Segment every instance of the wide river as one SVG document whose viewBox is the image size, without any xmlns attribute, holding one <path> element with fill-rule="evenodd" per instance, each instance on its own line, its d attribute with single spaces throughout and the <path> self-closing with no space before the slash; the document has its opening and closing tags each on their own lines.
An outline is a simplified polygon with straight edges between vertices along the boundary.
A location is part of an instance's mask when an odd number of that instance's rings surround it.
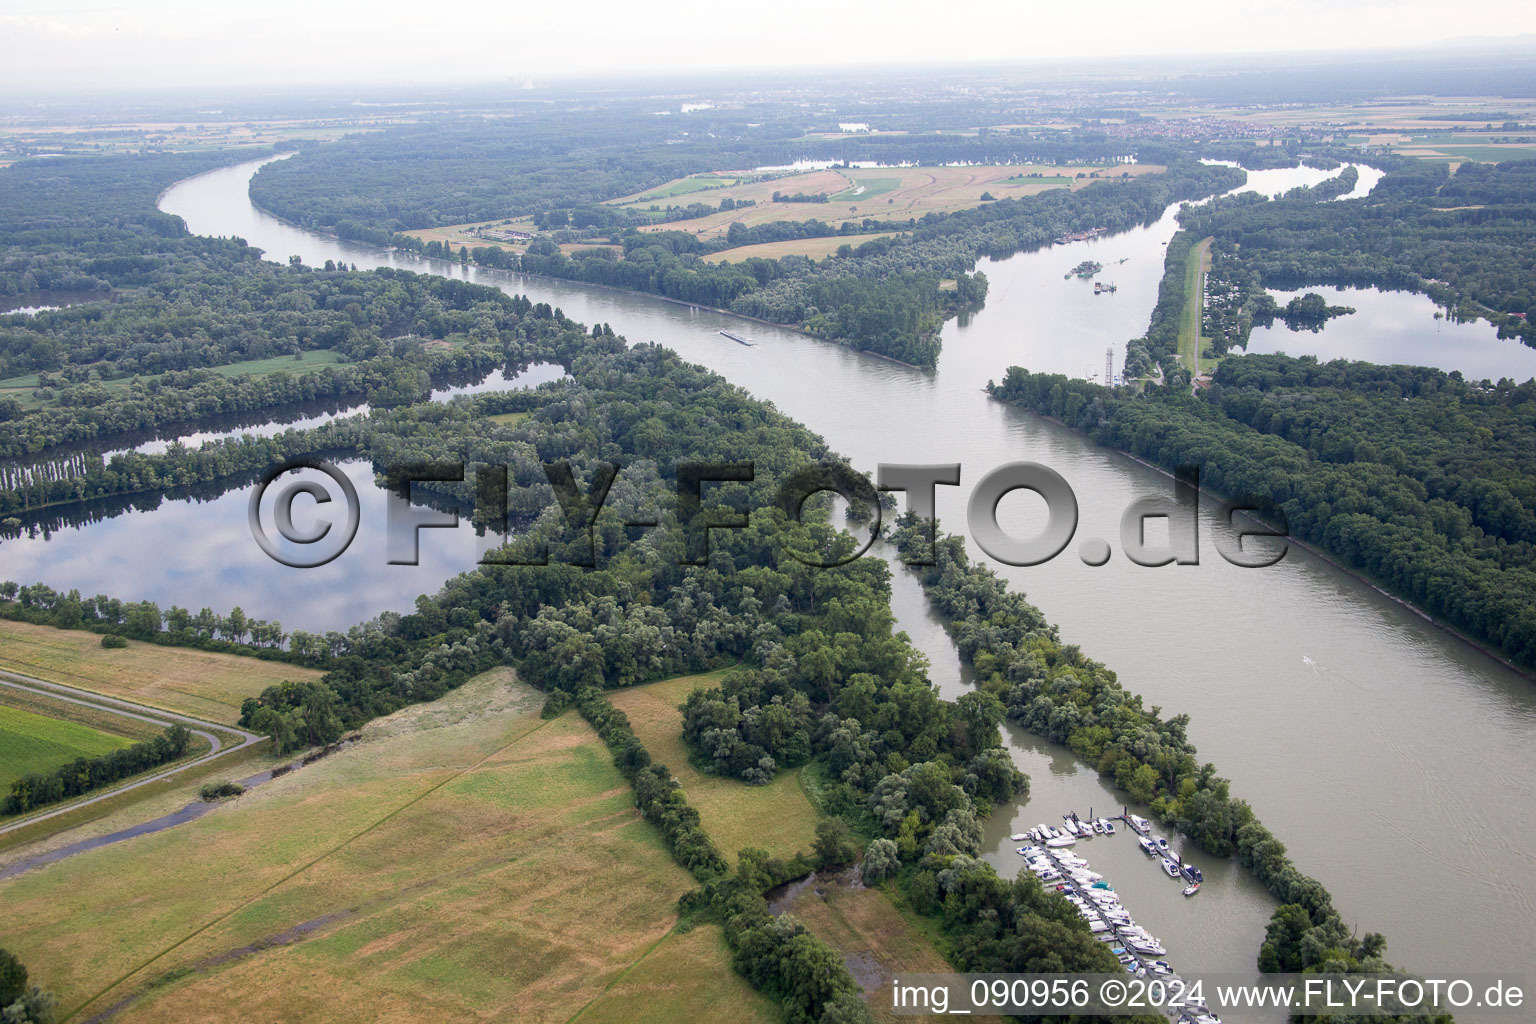
<svg viewBox="0 0 1536 1024">
<path fill-rule="evenodd" d="M 1526 813 L 1536 792 L 1527 760 L 1536 740 L 1536 686 L 1333 566 L 1297 549 L 1268 569 L 1233 568 L 1213 550 L 1214 515 L 1203 508 L 1200 565 L 1139 568 L 1120 555 L 1092 569 L 1069 551 L 1043 567 L 997 569 L 1060 626 L 1063 637 L 1113 668 L 1128 687 L 1171 713 L 1190 713 L 1189 736 L 1288 847 L 1299 867 L 1327 884 L 1348 924 L 1387 934 L 1392 962 L 1419 972 L 1516 970 L 1536 947 L 1536 819 Z M 962 487 L 939 489 L 939 516 L 961 533 L 969 487 L 1002 463 L 1028 458 L 1060 471 L 1079 497 L 1081 537 L 1117 538 L 1120 514 L 1135 498 L 1169 491 L 1164 477 L 1058 426 L 989 400 L 981 388 L 1012 364 L 1079 375 L 1103 369 L 1107 347 L 1118 365 L 1125 339 L 1144 333 L 1174 222 L 1171 211 L 1147 228 L 983 263 L 992 285 L 985 307 L 945 326 L 940 366 L 924 372 L 787 331 L 653 298 L 379 252 L 296 229 L 254 209 L 247 196 L 253 162 L 199 176 L 168 190 L 160 204 L 200 234 L 241 236 L 278 262 L 296 254 L 312 266 L 333 258 L 366 267 L 389 265 L 476 280 L 559 306 L 578 322 L 606 321 L 631 341 L 660 341 L 817 430 L 862 469 L 884 462 L 962 462 Z M 245 529 L 246 489 L 203 503 L 180 501 L 0 546 L 0 576 L 197 608 L 241 602 L 247 614 L 310 630 L 340 628 L 388 608 L 408 609 L 412 597 L 469 565 L 474 545 L 466 530 L 424 532 L 420 568 L 384 565 L 380 503 L 365 466 L 351 466 L 363 498 L 363 528 L 353 548 L 326 568 L 301 574 L 265 560 Z M 1273 902 L 1245 872 L 1194 853 L 1209 880 L 1198 897 L 1186 901 L 1123 832 L 1079 847 L 1095 868 L 1111 878 L 1137 920 L 1162 937 L 1176 968 L 1250 973 Z M 1033 780 L 1031 799 L 997 813 L 988 826 L 989 859 L 1010 876 L 1021 864 L 1006 835 L 1070 811 L 1118 812 L 1120 798 L 1070 752 L 1009 729 L 1014 758 Z M 895 604 L 902 625 L 932 660 L 934 679 L 951 698 L 966 686 L 953 645 L 925 607 L 913 577 L 897 573 Z M 1253 173 L 1248 187 L 1270 194 L 1329 175 L 1302 168 Z M 1086 282 L 1062 279 L 1066 269 L 1091 256 L 1119 291 L 1096 296 Z M 1038 510 L 1011 496 L 1000 511 L 1022 533 Z M 740 346 L 716 334 L 723 327 L 749 335 L 756 347 Z M 1361 193 L 1377 179 L 1363 172 Z"/>
</svg>

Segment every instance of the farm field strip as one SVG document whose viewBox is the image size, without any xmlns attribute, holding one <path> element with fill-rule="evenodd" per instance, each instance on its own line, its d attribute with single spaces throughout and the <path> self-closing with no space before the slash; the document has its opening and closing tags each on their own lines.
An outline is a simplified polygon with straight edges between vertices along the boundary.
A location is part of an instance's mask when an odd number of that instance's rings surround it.
<svg viewBox="0 0 1536 1024">
<path fill-rule="evenodd" d="M 323 674 L 314 669 L 251 657 L 129 640 L 127 648 L 103 649 L 98 634 L 82 630 L 67 630 L 12 620 L 0 620 L 0 670 L 149 708 L 231 727 L 238 721 L 241 701 L 285 680 L 313 681 Z"/>
</svg>

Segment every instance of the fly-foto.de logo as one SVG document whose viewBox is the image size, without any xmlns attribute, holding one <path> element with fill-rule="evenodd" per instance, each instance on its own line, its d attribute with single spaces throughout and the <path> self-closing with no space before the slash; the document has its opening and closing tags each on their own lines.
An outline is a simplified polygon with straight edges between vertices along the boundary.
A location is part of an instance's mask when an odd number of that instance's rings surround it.
<svg viewBox="0 0 1536 1024">
<path fill-rule="evenodd" d="M 514 552 L 506 544 L 517 537 L 510 524 L 513 488 L 508 466 L 476 465 L 471 473 L 463 463 L 414 463 L 389 467 L 384 474 L 388 563 L 418 565 L 423 530 L 457 528 L 470 509 L 476 524 L 500 537 L 504 544 L 480 560 L 482 564 L 547 565 L 553 557 L 570 565 L 597 565 L 596 529 L 624 466 L 604 461 L 588 467 L 584 484 L 569 461 L 541 463 L 544 478 L 558 511 L 571 546 L 530 541 Z M 1215 542 L 1220 556 L 1235 567 L 1260 568 L 1278 563 L 1288 551 L 1284 512 L 1262 495 L 1218 501 L 1200 491 L 1198 466 L 1177 469 L 1170 492 L 1148 494 L 1131 501 L 1119 518 L 1119 548 L 1130 562 L 1141 566 L 1198 565 L 1201 497 L 1219 509 Z M 255 542 L 273 559 L 296 569 L 323 566 L 343 554 L 357 535 L 362 516 L 357 488 L 338 467 L 319 459 L 299 459 L 269 469 L 252 493 L 247 514 Z M 1079 533 L 1079 503 L 1071 486 L 1059 473 L 1039 463 L 1020 461 L 1001 465 L 984 474 L 970 491 L 965 514 L 968 535 L 989 558 L 1009 566 L 1043 565 L 1065 552 Z M 772 491 L 771 507 L 781 510 L 788 521 L 799 523 L 812 496 L 830 493 L 869 515 L 868 535 L 861 547 L 829 553 L 786 546 L 786 552 L 805 565 L 826 569 L 863 557 L 880 533 L 890 493 L 903 493 L 908 514 L 927 527 L 925 543 L 906 548 L 902 559 L 909 565 L 933 565 L 938 487 L 960 487 L 962 464 L 879 464 L 874 480 L 840 463 L 811 465 L 788 475 Z M 754 510 L 742 487 L 758 480 L 753 462 L 686 462 L 675 465 L 671 507 L 623 517 L 625 530 L 671 529 L 680 538 L 678 565 L 709 565 L 711 532 L 748 528 Z M 1018 491 L 1030 491 L 1045 503 L 1045 523 L 1031 536 L 1005 530 L 997 513 L 1004 498 Z M 1091 537 L 1080 540 L 1076 553 L 1084 564 L 1096 567 L 1109 563 L 1115 549 L 1108 539 Z M 1152 540 L 1147 524 L 1166 520 L 1166 537 Z M 413 488 L 419 486 L 432 496 L 431 505 L 413 501 Z M 303 508 L 303 527 L 296 522 L 295 508 Z M 526 502 L 519 503 L 522 516 L 532 518 Z M 454 499 L 467 488 L 473 500 Z"/>
</svg>

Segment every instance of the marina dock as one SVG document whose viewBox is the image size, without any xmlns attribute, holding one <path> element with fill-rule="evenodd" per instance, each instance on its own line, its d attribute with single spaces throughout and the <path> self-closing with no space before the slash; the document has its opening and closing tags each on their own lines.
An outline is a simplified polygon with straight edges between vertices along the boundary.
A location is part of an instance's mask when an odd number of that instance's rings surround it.
<svg viewBox="0 0 1536 1024">
<path fill-rule="evenodd" d="M 1198 893 L 1202 877 L 1199 868 L 1183 864 L 1180 854 L 1170 854 L 1168 840 L 1151 834 L 1150 822 L 1125 811 L 1115 818 L 1079 819 L 1074 811 L 1063 815 L 1063 826 L 1040 825 L 1010 838 L 1029 842 L 1016 850 L 1043 885 L 1059 892 L 1074 905 L 1098 940 L 1111 945 L 1111 949 L 1127 972 L 1145 979 L 1180 980 L 1160 940 L 1136 922 L 1108 879 L 1091 869 L 1089 862 L 1070 848 L 1080 841 L 1116 835 L 1116 820 L 1136 834 L 1139 847 L 1153 859 L 1153 867 L 1186 885 L 1182 892 L 1189 898 Z M 1202 1006 L 1194 1006 L 1172 1018 L 1181 1024 L 1221 1024 L 1220 1018 Z"/>
</svg>

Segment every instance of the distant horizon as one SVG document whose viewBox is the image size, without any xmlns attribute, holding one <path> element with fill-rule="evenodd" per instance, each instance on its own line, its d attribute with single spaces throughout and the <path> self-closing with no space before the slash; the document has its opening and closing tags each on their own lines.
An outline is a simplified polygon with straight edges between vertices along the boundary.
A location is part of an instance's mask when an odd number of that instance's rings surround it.
<svg viewBox="0 0 1536 1024">
<path fill-rule="evenodd" d="M 659 94 L 706 94 L 748 90 L 799 75 L 816 82 L 857 74 L 894 79 L 904 76 L 959 76 L 989 71 L 1019 74 L 1021 82 L 1047 84 L 1065 79 L 1087 83 L 1108 79 L 1165 74 L 1185 81 L 1301 70 L 1313 64 L 1341 75 L 1425 56 L 1437 61 L 1451 61 L 1460 56 L 1503 56 L 1536 70 L 1536 33 L 1513 37 L 1458 37 L 1424 45 L 1336 50 L 1045 58 L 1002 60 L 877 62 L 816 68 L 781 66 L 679 69 L 645 68 L 599 72 L 570 71 L 536 75 L 402 81 L 375 79 L 268 82 L 189 82 L 137 85 L 81 84 L 73 88 L 26 89 L 0 82 L 0 113 L 17 117 L 28 107 L 86 102 L 111 96 L 117 107 L 139 103 L 202 103 L 230 99 L 290 97 L 307 92 L 316 103 L 366 103 L 386 108 L 402 106 L 448 106 L 496 94 L 498 99 L 596 89 L 656 90 Z M 1536 97 L 1535 78 L 1523 89 L 1513 80 L 1504 81 L 1513 91 L 1465 94 L 1427 91 L 1415 94 L 1496 98 Z M 1361 57 L 1359 70 L 1338 62 L 1337 58 Z"/>
<path fill-rule="evenodd" d="M 1456 15 L 1460 30 L 1447 31 L 1443 8 L 1426 0 L 1397 4 L 1280 0 L 1227 3 L 1198 0 L 1152 9 L 1128 0 L 1107 0 L 1089 15 L 1056 9 L 1024 11 L 1001 0 L 982 0 L 958 20 L 914 0 L 897 0 L 875 14 L 790 0 L 764 21 L 757 12 L 676 7 L 660 13 L 606 0 L 549 10 L 517 10 L 477 0 L 458 5 L 450 20 L 402 3 L 374 3 L 365 8 L 277 0 L 258 11 L 216 9 L 186 0 L 146 0 L 128 4 L 78 0 L 65 10 L 25 1 L 0 14 L 8 40 L 8 60 L 0 72 L 0 97 L 76 97 L 108 90 L 141 92 L 264 88 L 401 89 L 482 87 L 534 80 L 555 83 L 786 73 L 811 69 L 862 71 L 1010 66 L 1079 67 L 1085 64 L 1393 55 L 1397 53 L 1507 50 L 1522 56 L 1536 36 L 1536 8 L 1503 0 L 1477 0 Z"/>
</svg>

